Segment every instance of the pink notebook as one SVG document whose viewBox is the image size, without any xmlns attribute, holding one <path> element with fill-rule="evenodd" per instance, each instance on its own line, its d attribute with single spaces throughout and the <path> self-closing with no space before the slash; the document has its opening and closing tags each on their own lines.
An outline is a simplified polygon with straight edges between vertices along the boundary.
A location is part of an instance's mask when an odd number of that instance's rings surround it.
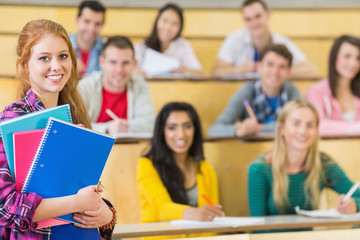
<svg viewBox="0 0 360 240">
<path fill-rule="evenodd" d="M 45 129 L 39 129 L 37 130 L 31 130 L 27 131 L 15 132 L 13 134 L 14 158 L 14 167 L 16 188 L 18 192 L 21 192 L 21 189 L 24 183 L 36 152 L 43 135 Z M 47 227 L 60 225 L 64 224 L 68 224 L 69 222 L 62 220 L 53 218 L 38 222 L 38 228 L 42 228 Z"/>
</svg>

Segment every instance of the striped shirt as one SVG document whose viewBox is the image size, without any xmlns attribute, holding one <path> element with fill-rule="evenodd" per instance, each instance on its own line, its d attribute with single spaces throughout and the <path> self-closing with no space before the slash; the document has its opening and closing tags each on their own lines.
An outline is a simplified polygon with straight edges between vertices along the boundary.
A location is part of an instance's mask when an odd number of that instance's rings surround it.
<svg viewBox="0 0 360 240">
<path fill-rule="evenodd" d="M 51 228 L 36 229 L 37 223 L 32 222 L 35 211 L 43 198 L 33 193 L 26 194 L 17 192 L 16 188 L 11 176 L 5 151 L 2 139 L 0 136 L 0 239 L 14 239 L 31 240 L 50 239 L 51 233 Z M 45 105 L 37 98 L 31 89 L 30 89 L 24 99 L 21 100 L 6 107 L 0 115 L 0 122 L 37 111 L 45 109 Z M 101 236 L 106 239 L 111 239 L 112 229 L 101 232 Z M 111 204 L 106 200 L 104 201 L 111 206 Z"/>
<path fill-rule="evenodd" d="M 248 175 L 248 198 L 250 213 L 251 216 L 278 215 L 280 213 L 274 202 L 273 193 L 273 180 L 271 167 L 265 160 L 264 156 L 261 156 L 250 165 Z M 326 187 L 328 187 L 340 194 L 346 194 L 353 185 L 339 165 L 334 162 L 330 157 L 323 153 L 321 153 L 321 159 L 324 170 L 324 178 L 320 183 L 320 190 L 322 190 Z M 285 212 L 280 214 L 295 214 L 295 207 L 298 206 L 302 209 L 308 210 L 312 210 L 310 202 L 306 199 L 304 187 L 307 176 L 304 172 L 301 172 L 296 174 L 289 174 L 288 177 L 289 184 L 288 189 L 288 197 L 290 204 L 285 206 Z M 358 212 L 360 209 L 360 190 L 358 189 L 352 196 L 357 206 Z"/>
<path fill-rule="evenodd" d="M 202 67 L 199 61 L 196 56 L 192 47 L 188 41 L 184 38 L 183 37 L 179 37 L 171 42 L 168 48 L 163 54 L 176 59 L 180 61 L 184 66 L 191 69 L 202 70 Z M 135 44 L 134 49 L 135 47 L 135 57 L 137 61 L 139 66 L 141 67 L 144 60 L 145 54 L 147 47 L 144 41 L 139 43 Z"/>
</svg>

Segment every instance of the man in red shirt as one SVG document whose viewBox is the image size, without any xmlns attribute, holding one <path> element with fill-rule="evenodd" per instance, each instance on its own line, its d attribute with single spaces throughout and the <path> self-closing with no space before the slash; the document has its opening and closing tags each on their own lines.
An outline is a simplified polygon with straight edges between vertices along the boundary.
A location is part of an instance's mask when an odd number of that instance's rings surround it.
<svg viewBox="0 0 360 240">
<path fill-rule="evenodd" d="M 111 134 L 115 134 L 123 132 L 132 132 L 151 133 L 152 131 L 155 118 L 155 112 L 150 95 L 148 83 L 141 76 L 133 75 L 133 71 L 136 66 L 136 61 L 134 57 L 134 49 L 132 44 L 128 38 L 121 36 L 115 36 L 109 38 L 103 47 L 102 54 L 99 59 L 100 65 L 103 71 L 96 72 L 82 79 L 79 84 L 79 89 L 88 108 L 89 115 L 95 130 Z"/>
</svg>

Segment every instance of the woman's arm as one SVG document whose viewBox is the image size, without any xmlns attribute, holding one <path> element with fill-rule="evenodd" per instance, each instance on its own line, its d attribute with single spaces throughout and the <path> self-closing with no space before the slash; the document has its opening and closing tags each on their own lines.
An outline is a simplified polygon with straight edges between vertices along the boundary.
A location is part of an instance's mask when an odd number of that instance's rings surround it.
<svg viewBox="0 0 360 240">
<path fill-rule="evenodd" d="M 159 221 L 167 221 L 177 219 L 182 219 L 182 215 L 184 210 L 190 207 L 187 205 L 174 203 L 171 198 L 161 180 L 160 177 L 149 159 L 145 158 L 140 158 L 137 168 L 137 176 L 138 190 L 140 197 L 140 201 L 146 201 L 153 211 L 157 216 Z"/>
<path fill-rule="evenodd" d="M 270 189 L 267 185 L 267 181 L 264 173 L 263 164 L 254 162 L 250 165 L 248 173 L 248 197 L 249 211 L 251 216 L 263 216 L 267 215 L 266 213 L 267 205 L 267 201 L 266 197 L 269 193 Z"/>
</svg>

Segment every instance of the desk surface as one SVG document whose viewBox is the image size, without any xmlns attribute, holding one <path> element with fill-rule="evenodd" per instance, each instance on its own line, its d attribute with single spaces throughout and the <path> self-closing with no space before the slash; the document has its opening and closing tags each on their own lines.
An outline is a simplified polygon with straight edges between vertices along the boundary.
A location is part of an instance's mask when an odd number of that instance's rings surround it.
<svg viewBox="0 0 360 240">
<path fill-rule="evenodd" d="M 113 237 L 116 238 L 142 237 L 149 236 L 173 235 L 186 234 L 219 232 L 217 233 L 225 232 L 253 231 L 258 230 L 288 229 L 289 228 L 307 228 L 319 226 L 331 226 L 360 225 L 360 216 L 347 218 L 336 219 L 326 218 L 313 218 L 295 215 L 280 215 L 278 216 L 269 216 L 265 217 L 265 222 L 244 226 L 240 226 L 235 228 L 229 227 L 181 227 L 173 226 L 168 222 L 147 223 L 135 224 L 120 224 L 115 226 Z"/>
</svg>

